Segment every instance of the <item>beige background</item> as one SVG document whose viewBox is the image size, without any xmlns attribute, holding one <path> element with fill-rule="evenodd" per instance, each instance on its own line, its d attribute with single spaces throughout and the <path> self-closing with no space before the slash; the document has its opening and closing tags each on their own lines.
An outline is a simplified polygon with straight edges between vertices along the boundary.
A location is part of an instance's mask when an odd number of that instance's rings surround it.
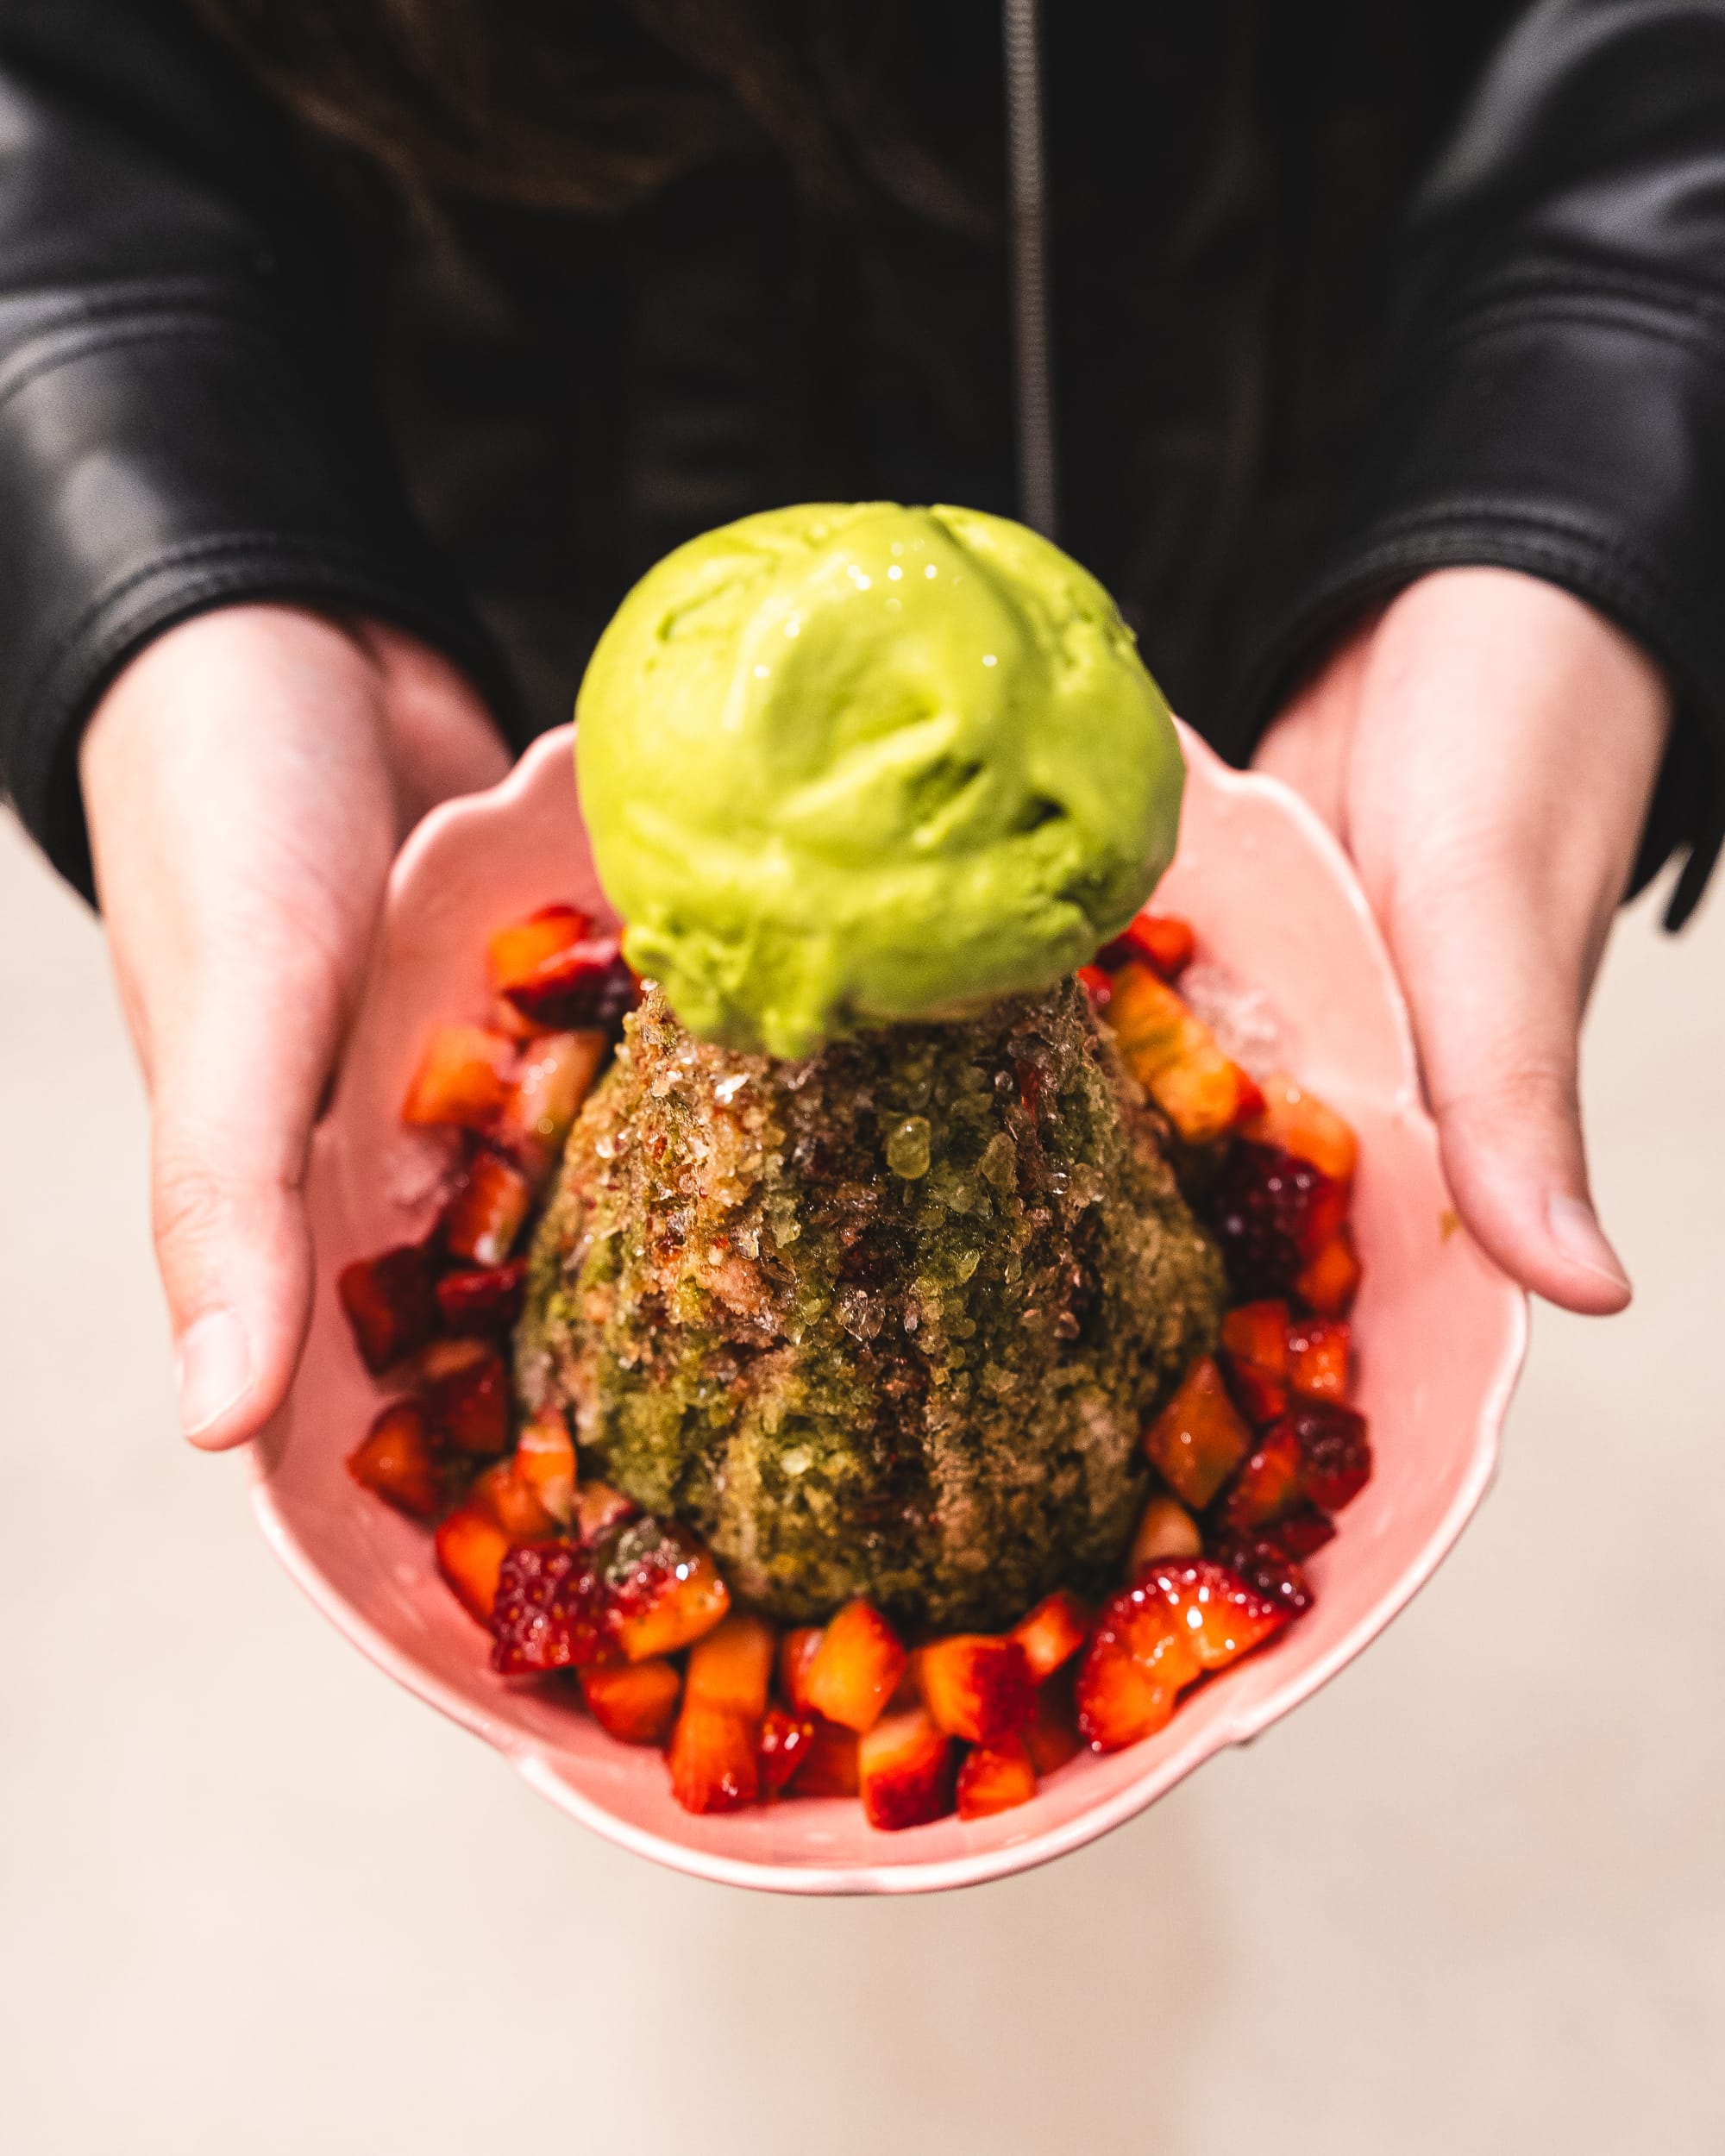
<svg viewBox="0 0 1725 2156">
<path fill-rule="evenodd" d="M 693 1884 L 615 1852 L 553 1813 L 480 1745 L 396 1689 L 328 1629 L 276 1569 L 250 1524 L 239 1463 L 194 1457 L 173 1436 L 165 1334 L 146 1241 L 143 1112 L 96 927 L 0 819 L 0 1413 L 7 1438 L 0 1539 L 0 2146 L 11 2156 L 331 2156 L 599 2149 L 747 2156 L 1130 2151 L 1158 2156 L 1710 2156 L 1725 2147 L 1725 904 L 1673 945 L 1641 905 L 1617 939 L 1590 1030 L 1588 1087 L 1601 1202 L 1640 1288 L 1627 1318 L 1599 1326 L 1542 1312 L 1497 1490 L 1437 1583 L 1359 1664 L 1252 1750 L 1223 1758 L 1101 1846 L 1026 1879 L 918 1904 L 798 1904 Z"/>
</svg>

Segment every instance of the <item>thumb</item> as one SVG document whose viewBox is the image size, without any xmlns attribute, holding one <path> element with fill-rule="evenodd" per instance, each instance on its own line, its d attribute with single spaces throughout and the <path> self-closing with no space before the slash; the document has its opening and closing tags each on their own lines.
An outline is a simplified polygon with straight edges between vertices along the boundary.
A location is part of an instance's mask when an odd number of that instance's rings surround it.
<svg viewBox="0 0 1725 2156">
<path fill-rule="evenodd" d="M 1578 1087 L 1578 1034 L 1584 994 L 1581 955 L 1557 950 L 1537 910 L 1515 891 L 1514 875 L 1485 869 L 1466 881 L 1449 879 L 1440 907 L 1402 907 L 1392 926 L 1391 941 L 1405 985 L 1447 1179 L 1460 1213 L 1488 1253 L 1528 1288 L 1565 1307 L 1588 1314 L 1611 1314 L 1630 1300 L 1631 1283 L 1596 1218 L 1589 1190 Z"/>
<path fill-rule="evenodd" d="M 312 1284 L 312 1249 L 302 1192 L 310 1132 L 326 1075 L 335 1059 L 340 1022 L 339 999 L 302 976 L 285 953 L 267 964 L 254 961 L 248 977 L 227 956 L 209 965 L 179 1004 L 183 1023 L 157 1031 L 153 1063 L 152 1206 L 158 1259 L 169 1307 L 182 1431 L 204 1449 L 223 1450 L 255 1435 L 284 1400 L 308 1326 Z"/>
</svg>

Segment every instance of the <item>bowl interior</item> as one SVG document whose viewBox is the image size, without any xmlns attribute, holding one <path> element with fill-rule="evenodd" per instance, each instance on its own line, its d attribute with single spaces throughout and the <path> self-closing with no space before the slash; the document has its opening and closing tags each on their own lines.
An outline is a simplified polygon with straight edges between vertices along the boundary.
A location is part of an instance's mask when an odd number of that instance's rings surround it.
<svg viewBox="0 0 1725 2156">
<path fill-rule="evenodd" d="M 1290 1068 L 1351 1119 L 1362 1142 L 1354 1219 L 1366 1270 L 1355 1318 L 1361 1406 L 1371 1422 L 1376 1474 L 1310 1566 L 1317 1607 L 1270 1647 L 1191 1696 L 1161 1734 L 1109 1758 L 1082 1756 L 1048 1778 L 1031 1804 L 979 1822 L 945 1821 L 890 1836 L 869 1829 L 854 1800 L 799 1801 L 736 1814 L 694 1818 L 675 1806 L 660 1756 L 613 1742 L 555 1686 L 502 1683 L 486 1667 L 487 1642 L 435 1574 L 428 1536 L 354 1484 L 343 1462 L 384 1396 L 359 1364 L 333 1291 L 342 1265 L 429 1229 L 450 1155 L 442 1138 L 402 1126 L 398 1106 L 430 1028 L 485 1011 L 484 943 L 499 923 L 555 899 L 610 920 L 579 818 L 569 729 L 537 742 L 501 787 L 440 809 L 413 834 L 393 874 L 374 968 L 332 1107 L 316 1135 L 308 1188 L 319 1267 L 312 1332 L 291 1400 L 254 1450 L 254 1501 L 266 1533 L 299 1583 L 343 1633 L 400 1682 L 499 1747 L 537 1788 L 575 1817 L 637 1851 L 713 1879 L 795 1891 L 905 1891 L 969 1883 L 1021 1869 L 1079 1846 L 1143 1808 L 1219 1747 L 1253 1736 L 1314 1690 L 1379 1632 L 1440 1561 L 1483 1494 L 1526 1339 L 1526 1300 L 1455 1223 L 1419 1091 L 1404 1011 L 1386 955 L 1344 856 L 1306 808 L 1276 782 L 1231 771 L 1186 730 L 1189 776 L 1179 855 L 1155 902 L 1194 921 L 1201 955 L 1272 995 Z"/>
</svg>

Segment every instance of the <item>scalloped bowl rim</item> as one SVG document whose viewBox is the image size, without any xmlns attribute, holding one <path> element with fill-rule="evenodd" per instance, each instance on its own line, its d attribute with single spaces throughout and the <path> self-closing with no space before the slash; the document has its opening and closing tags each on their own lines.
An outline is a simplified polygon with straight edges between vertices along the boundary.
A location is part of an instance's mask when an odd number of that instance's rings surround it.
<svg viewBox="0 0 1725 2156">
<path fill-rule="evenodd" d="M 1163 1743 L 1141 1775 L 1053 1826 L 1003 1846 L 953 1858 L 905 1862 L 886 1846 L 878 1862 L 794 1866 L 734 1857 L 684 1843 L 624 1816 L 564 1780 L 535 1739 L 478 1706 L 352 1605 L 310 1556 L 279 1502 L 269 1475 L 268 1432 L 248 1449 L 253 1506 L 264 1537 L 292 1577 L 335 1627 L 401 1685 L 501 1752 L 526 1781 L 568 1814 L 618 1845 L 693 1877 L 736 1886 L 798 1894 L 920 1893 L 970 1886 L 1029 1869 L 1073 1852 L 1131 1820 L 1218 1751 L 1250 1741 L 1328 1683 L 1402 1610 L 1449 1553 L 1489 1487 L 1496 1466 L 1499 1433 L 1524 1359 L 1529 1329 L 1526 1294 L 1500 1272 L 1502 1335 L 1484 1375 L 1467 1470 L 1414 1560 L 1327 1647 L 1249 1708 L 1201 1724 L 1185 1745 Z M 1180 730 L 1189 766 L 1221 794 L 1270 800 L 1294 823 L 1357 917 L 1376 975 L 1375 988 L 1393 1018 L 1403 1071 L 1396 1110 L 1436 1136 L 1421 1100 L 1407 1008 L 1389 954 L 1352 867 L 1333 835 L 1302 797 L 1274 778 L 1229 767 L 1182 722 Z M 574 729 L 565 725 L 536 739 L 497 787 L 438 805 L 410 834 L 390 872 L 385 918 L 411 904 L 419 867 L 451 825 L 475 817 L 505 820 L 540 785 L 546 765 L 569 758 Z"/>
</svg>

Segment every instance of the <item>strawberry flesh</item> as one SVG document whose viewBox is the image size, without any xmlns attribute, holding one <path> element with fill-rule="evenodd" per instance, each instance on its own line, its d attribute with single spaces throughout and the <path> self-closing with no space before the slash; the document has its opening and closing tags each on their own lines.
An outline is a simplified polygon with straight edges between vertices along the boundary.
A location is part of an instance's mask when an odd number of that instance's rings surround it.
<svg viewBox="0 0 1725 2156">
<path fill-rule="evenodd" d="M 482 1507 L 470 1503 L 450 1514 L 437 1528 L 433 1547 L 439 1572 L 470 1614 L 483 1625 L 488 1622 L 496 1595 L 503 1562 L 511 1545 L 511 1536 Z"/>
<path fill-rule="evenodd" d="M 958 1771 L 956 1796 L 958 1817 L 968 1820 L 989 1816 L 1026 1803 L 1036 1795 L 1037 1772 L 1023 1738 L 1011 1737 L 994 1746 L 979 1746 L 968 1752 Z"/>
<path fill-rule="evenodd" d="M 1063 1588 L 1047 1595 L 1013 1627 L 1011 1636 L 1022 1647 L 1032 1680 L 1040 1684 L 1082 1648 L 1089 1631 L 1090 1613 L 1076 1595 Z"/>
<path fill-rule="evenodd" d="M 639 983 L 621 956 L 619 943 L 614 937 L 581 941 L 548 958 L 505 990 L 508 1000 L 526 1018 L 541 1028 L 565 1031 L 593 1030 L 614 1036 L 620 1031 L 623 1020 L 639 1000 Z"/>
<path fill-rule="evenodd" d="M 942 1818 L 953 1808 L 954 1744 L 925 1710 L 914 1709 L 876 1721 L 859 1738 L 857 1753 L 860 1792 L 869 1824 L 881 1831 L 900 1831 Z"/>
<path fill-rule="evenodd" d="M 496 1456 L 508 1448 L 511 1434 L 511 1388 L 508 1370 L 499 1353 L 490 1351 L 428 1385 L 424 1408 L 432 1425 L 444 1440 L 461 1451 L 480 1457 Z"/>
<path fill-rule="evenodd" d="M 1173 981 L 1191 961 L 1195 950 L 1195 938 L 1190 924 L 1180 917 L 1140 913 L 1122 933 L 1098 950 L 1095 963 L 1104 973 L 1112 974 L 1136 960 L 1148 963 L 1164 981 Z"/>
<path fill-rule="evenodd" d="M 1306 1497 L 1300 1437 L 1285 1417 L 1269 1426 L 1222 1499 L 1217 1519 L 1225 1532 L 1234 1532 L 1263 1526 L 1296 1511 Z"/>
<path fill-rule="evenodd" d="M 1034 1714 L 1034 1683 L 1028 1656 L 1017 1638 L 959 1634 L 938 1640 L 919 1651 L 918 1667 L 922 1701 L 938 1727 L 970 1744 L 994 1745 L 1020 1733 Z"/>
<path fill-rule="evenodd" d="M 1284 1546 L 1279 1530 L 1276 1538 L 1245 1536 L 1222 1542 L 1217 1551 L 1218 1561 L 1237 1574 L 1254 1593 L 1285 1609 L 1290 1617 L 1300 1615 L 1312 1606 L 1314 1597 L 1306 1574 Z"/>
<path fill-rule="evenodd" d="M 455 1271 L 438 1280 L 435 1291 L 437 1310 L 443 1326 L 452 1333 L 486 1332 L 495 1334 L 507 1332 L 520 1317 L 524 1298 L 526 1260 L 518 1258 L 503 1265 Z"/>
<path fill-rule="evenodd" d="M 1296 1404 L 1286 1420 L 1301 1449 L 1302 1495 L 1322 1511 L 1333 1514 L 1349 1504 L 1370 1480 L 1372 1462 L 1364 1420 L 1357 1412 L 1333 1401 L 1310 1401 Z"/>
<path fill-rule="evenodd" d="M 884 1710 L 902 1677 L 907 1658 L 905 1646 L 887 1620 L 867 1601 L 856 1600 L 843 1608 L 827 1625 L 802 1680 L 802 1692 L 812 1710 L 859 1733 L 869 1728 Z"/>
<path fill-rule="evenodd" d="M 1305 1399 L 1340 1401 L 1347 1397 L 1351 1364 L 1351 1328 L 1346 1320 L 1315 1317 L 1295 1320 L 1289 1329 L 1289 1379 L 1291 1390 Z"/>
<path fill-rule="evenodd" d="M 1194 1362 L 1174 1395 L 1145 1434 L 1145 1448 L 1153 1465 L 1182 1502 L 1196 1510 L 1205 1507 L 1251 1449 L 1251 1432 L 1233 1404 L 1214 1360 L 1204 1356 Z"/>
<path fill-rule="evenodd" d="M 401 1111 L 402 1119 L 411 1125 L 455 1125 L 481 1132 L 489 1128 L 503 1107 L 515 1072 L 517 1045 L 501 1032 L 467 1024 L 440 1027 L 430 1042 L 411 1081 Z"/>
<path fill-rule="evenodd" d="M 438 1308 L 434 1288 L 434 1263 L 425 1246 L 415 1244 L 392 1248 L 373 1258 L 351 1263 L 337 1276 L 337 1294 L 363 1362 L 372 1376 L 380 1375 L 398 1361 L 427 1344 L 437 1326 Z"/>
<path fill-rule="evenodd" d="M 580 1669 L 579 1678 L 587 1708 L 606 1733 L 624 1742 L 643 1745 L 662 1745 L 675 1720 L 682 1680 L 674 1664 L 662 1657 L 634 1664 L 593 1664 Z"/>
<path fill-rule="evenodd" d="M 673 1652 L 709 1633 L 725 1615 L 730 1604 L 729 1592 L 712 1557 L 687 1529 L 649 1516 L 616 1529 L 595 1553 L 605 1583 L 613 1632 L 623 1653 L 631 1661 Z"/>
<path fill-rule="evenodd" d="M 796 1771 L 792 1788 L 794 1795 L 809 1797 L 834 1796 L 855 1798 L 859 1793 L 858 1739 L 856 1733 L 818 1715 L 806 1716 L 811 1729 L 804 1758 Z"/>
<path fill-rule="evenodd" d="M 1038 1778 L 1046 1778 L 1085 1748 L 1077 1727 L 1074 1665 L 1070 1664 L 1038 1687 L 1035 1715 L 1023 1739 Z"/>
<path fill-rule="evenodd" d="M 442 1239 L 449 1256 L 474 1268 L 490 1269 L 502 1266 L 508 1258 L 531 1205 L 532 1191 L 527 1181 L 515 1167 L 493 1152 L 481 1149 L 467 1165 L 441 1223 Z"/>
<path fill-rule="evenodd" d="M 673 1796 L 685 1809 L 696 1814 L 730 1812 L 756 1802 L 761 1785 L 755 1726 L 746 1717 L 686 1698 L 673 1731 L 668 1753 Z"/>
<path fill-rule="evenodd" d="M 785 1793 L 807 1760 L 813 1733 L 812 1718 L 796 1715 L 781 1708 L 771 1707 L 762 1719 L 757 1745 L 761 1793 L 763 1799 L 772 1799 Z"/>
<path fill-rule="evenodd" d="M 530 976 L 545 962 L 580 943 L 586 937 L 588 920 L 586 915 L 568 904 L 549 905 L 493 933 L 487 946 L 488 968 L 493 987 L 501 993 Z"/>
<path fill-rule="evenodd" d="M 1351 1311 L 1359 1288 L 1362 1269 L 1349 1227 L 1344 1223 L 1291 1282 L 1295 1294 L 1314 1313 L 1328 1317 L 1345 1317 Z"/>
<path fill-rule="evenodd" d="M 443 1507 L 444 1493 L 430 1433 L 419 1402 L 403 1399 L 385 1407 L 373 1422 L 367 1437 L 347 1459 L 348 1470 L 355 1481 L 410 1517 L 424 1521 L 435 1518 Z"/>
</svg>

